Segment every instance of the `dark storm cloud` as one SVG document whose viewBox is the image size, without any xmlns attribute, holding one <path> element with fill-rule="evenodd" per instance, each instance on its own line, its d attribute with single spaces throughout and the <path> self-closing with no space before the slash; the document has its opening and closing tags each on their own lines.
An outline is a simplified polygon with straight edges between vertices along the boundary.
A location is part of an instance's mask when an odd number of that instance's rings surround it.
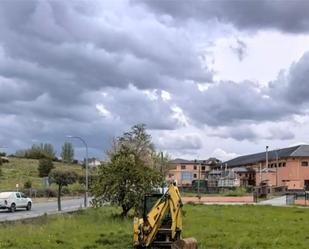
<svg viewBox="0 0 309 249">
<path fill-rule="evenodd" d="M 230 138 L 232 138 L 239 141 L 246 140 L 253 141 L 259 138 L 258 134 L 251 128 L 247 127 L 232 127 L 230 128 L 226 128 L 221 131 L 215 132 L 210 135 L 213 136 L 214 136 L 227 139 Z"/>
<path fill-rule="evenodd" d="M 164 101 L 158 91 L 155 91 L 151 93 L 147 93 L 146 91 L 141 91 L 131 85 L 126 89 L 106 89 L 104 93 L 95 97 L 99 106 L 101 103 L 107 112 L 105 116 L 123 120 L 127 124 L 134 125 L 138 119 L 139 123 L 147 124 L 148 129 L 168 130 L 173 129 L 178 126 L 177 121 L 173 116 L 173 112 L 170 105 L 167 101 Z M 104 117 L 104 113 L 100 113 L 102 114 Z"/>
<path fill-rule="evenodd" d="M 289 1 L 256 0 L 248 1 L 232 1 L 228 0 L 216 1 L 191 1 L 181 0 L 179 1 L 173 0 L 171 1 L 131 1 L 134 3 L 142 3 L 157 13 L 169 15 L 179 20 L 189 20 L 191 19 L 203 22 L 214 19 L 224 23 L 230 23 L 240 29 L 254 30 L 265 29 L 277 29 L 285 32 L 296 33 L 309 32 L 309 18 L 308 14 L 309 10 L 309 3 L 307 0 Z"/>
<path fill-rule="evenodd" d="M 174 130 L 187 124 L 181 118 L 187 118 L 191 125 L 218 127 L 231 126 L 253 122 L 277 121 L 302 112 L 299 106 L 306 104 L 306 80 L 308 68 L 307 56 L 296 62 L 284 76 L 273 83 L 271 87 L 263 89 L 250 82 L 219 82 L 213 85 L 212 72 L 201 61 L 205 54 L 197 37 L 208 30 L 198 30 L 185 25 L 172 25 L 168 18 L 162 18 L 161 13 L 167 13 L 174 17 L 175 23 L 182 19 L 195 18 L 202 21 L 214 18 L 245 29 L 276 28 L 290 32 L 307 31 L 306 18 L 302 13 L 307 7 L 305 3 L 302 10 L 297 9 L 298 4 L 291 1 L 289 8 L 273 3 L 264 1 L 254 2 L 193 2 L 185 1 L 169 6 L 170 2 L 146 2 L 159 12 L 154 13 L 144 8 L 144 4 L 131 4 L 126 1 L 17 1 L 2 0 L 0 4 L 0 142 L 13 150 L 26 147 L 35 142 L 52 142 L 59 149 L 67 134 L 84 136 L 92 150 L 103 152 L 110 145 L 110 140 L 136 123 L 145 123 L 150 130 Z M 184 135 L 158 142 L 163 148 L 182 150 L 194 150 L 203 147 L 199 136 Z M 253 132 L 247 129 L 238 132 L 231 130 L 224 134 L 239 140 L 260 138 Z M 246 53 L 246 46 L 240 39 L 233 49 L 241 60 Z M 280 19 L 283 11 L 289 17 L 293 12 L 298 16 L 299 21 Z M 210 83 L 211 87 L 205 91 L 198 91 L 197 84 Z M 169 91 L 171 99 L 161 97 L 161 90 Z M 262 9 L 265 9 L 265 18 L 260 18 Z M 281 139 L 290 138 L 292 134 L 288 134 Z M 207 39 L 204 44 L 211 44 Z"/>
<path fill-rule="evenodd" d="M 264 131 L 263 132 L 259 131 L 258 127 L 253 127 L 249 125 L 247 127 L 245 124 L 241 125 L 241 124 L 238 126 L 230 127 L 226 127 L 220 128 L 211 133 L 210 136 L 213 136 L 222 138 L 227 139 L 231 138 L 240 141 L 246 140 L 251 141 L 257 141 L 258 139 L 273 140 L 289 140 L 294 138 L 295 137 L 294 133 L 286 129 L 284 129 L 273 124 L 269 128 Z"/>
<path fill-rule="evenodd" d="M 106 19 L 102 20 L 97 17 L 83 15 L 76 11 L 76 3 L 71 1 L 71 5 L 57 1 L 45 1 L 31 2 L 31 6 L 17 5 L 15 1 L 6 1 L 2 6 L 2 41 L 5 52 L 8 56 L 35 64 L 48 69 L 57 70 L 66 75 L 70 80 L 74 80 L 88 88 L 99 89 L 105 86 L 114 86 L 125 87 L 131 83 L 141 88 L 152 88 L 166 84 L 167 78 L 206 81 L 212 77 L 207 71 L 202 70 L 197 53 L 190 43 L 190 38 L 184 33 L 177 29 L 167 28 L 159 23 L 154 19 L 150 21 L 145 20 L 146 24 L 136 21 L 134 27 L 122 22 L 119 16 L 118 27 Z M 18 15 L 10 15 L 11 4 L 17 9 Z"/>
<path fill-rule="evenodd" d="M 270 90 L 271 94 L 272 94 L 278 98 L 285 98 L 291 105 L 298 106 L 302 104 L 308 104 L 309 102 L 308 98 L 309 94 L 309 52 L 306 52 L 300 59 L 299 61 L 293 63 L 289 69 L 281 72 L 276 80 L 270 83 Z"/>
<path fill-rule="evenodd" d="M 199 91 L 197 86 L 186 85 L 177 92 L 179 105 L 190 118 L 200 124 L 206 124 L 212 126 L 234 125 L 240 122 L 248 122 L 253 121 L 258 122 L 279 120 L 292 114 L 302 113 L 283 98 L 275 98 L 265 95 L 267 93 L 266 89 L 261 89 L 253 83 L 248 81 L 239 83 L 222 81 L 209 87 L 206 91 Z"/>
<path fill-rule="evenodd" d="M 201 63 L 198 48 L 191 39 L 190 31 L 165 26 L 154 17 L 136 8 L 131 8 L 125 1 L 115 7 L 112 2 L 64 1 L 13 1 L 5 0 L 0 2 L 0 96 L 2 121 L 0 142 L 12 148 L 19 148 L 33 142 L 51 141 L 59 146 L 67 133 L 84 135 L 95 148 L 106 148 L 111 137 L 120 133 L 136 123 L 145 123 L 150 129 L 174 129 L 180 125 L 173 117 L 173 113 L 169 105 L 160 98 L 151 101 L 140 89 L 159 89 L 167 87 L 171 82 L 194 81 L 205 82 L 211 80 L 212 75 Z M 95 106 L 102 104 L 110 111 L 110 117 L 104 117 Z M 100 95 L 102 91 L 107 92 L 109 97 Z M 104 142 L 95 142 L 100 137 Z M 9 124 L 14 121 L 14 126 Z"/>
<path fill-rule="evenodd" d="M 295 134 L 291 131 L 289 129 L 285 129 L 277 127 L 271 127 L 269 130 L 269 132 L 270 134 L 264 138 L 271 140 L 275 139 L 284 140 L 289 140 L 295 138 Z"/>
<path fill-rule="evenodd" d="M 162 137 L 156 141 L 157 145 L 160 150 L 175 150 L 179 152 L 181 151 L 183 152 L 193 150 L 197 150 L 202 148 L 202 141 L 200 137 L 198 135 L 194 134 L 177 134 L 179 135 L 171 134 L 166 134 Z"/>
</svg>

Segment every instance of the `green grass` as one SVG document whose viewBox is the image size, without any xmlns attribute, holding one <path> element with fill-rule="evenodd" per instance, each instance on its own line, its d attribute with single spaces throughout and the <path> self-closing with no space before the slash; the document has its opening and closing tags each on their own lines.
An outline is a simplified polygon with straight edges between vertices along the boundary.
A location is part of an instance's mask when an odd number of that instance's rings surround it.
<svg viewBox="0 0 309 249">
<path fill-rule="evenodd" d="M 309 238 L 308 232 L 309 222 L 309 209 L 272 207 L 268 206 L 216 206 L 194 205 L 184 205 L 185 212 L 183 233 L 184 237 L 195 237 L 199 243 L 199 249 L 287 249 L 303 249 L 308 248 Z M 3 224 L 0 229 L 0 248 L 25 249 L 53 248 L 78 249 L 126 249 L 131 248 L 132 236 L 132 218 L 128 219 L 116 218 L 114 214 L 120 210 L 110 207 L 106 207 L 99 209 L 93 209 L 73 214 L 56 215 L 32 220 Z"/>
<path fill-rule="evenodd" d="M 80 211 L 76 214 L 55 215 L 48 217 L 43 217 L 28 221 L 12 223 L 8 223 L 0 228 L 0 248 L 41 249 L 57 248 L 74 249 L 92 249 L 96 248 L 113 249 L 119 249 L 130 248 L 132 237 L 132 220 L 128 219 L 124 220 L 114 216 L 115 209 L 108 207 L 96 210 Z"/>
<path fill-rule="evenodd" d="M 2 171 L 2 175 L 0 178 L 0 192 L 8 190 L 14 190 L 17 183 L 19 184 L 20 188 L 23 188 L 25 182 L 29 179 L 32 183 L 32 187 L 36 189 L 43 189 L 44 187 L 42 182 L 42 178 L 38 177 L 38 160 L 28 159 L 13 158 L 9 158 L 10 162 L 6 163 L 1 166 Z M 79 174 L 83 174 L 82 167 L 79 165 L 72 165 L 55 162 L 54 163 L 55 168 L 67 169 L 71 169 Z M 77 186 L 74 187 L 77 188 Z"/>
</svg>

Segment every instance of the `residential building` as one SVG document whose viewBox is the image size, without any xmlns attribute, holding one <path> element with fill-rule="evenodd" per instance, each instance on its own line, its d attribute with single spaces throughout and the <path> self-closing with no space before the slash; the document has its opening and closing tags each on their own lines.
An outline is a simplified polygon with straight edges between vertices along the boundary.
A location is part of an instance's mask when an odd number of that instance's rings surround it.
<svg viewBox="0 0 309 249">
<path fill-rule="evenodd" d="M 309 190 L 309 145 L 300 145 L 292 147 L 262 152 L 254 154 L 237 157 L 222 164 L 229 169 L 234 169 L 241 167 L 251 171 L 249 172 L 243 172 L 241 177 L 245 177 L 245 181 L 253 183 L 253 174 L 254 176 L 256 186 L 266 185 L 270 187 L 286 187 L 289 189 L 304 189 Z M 249 178 L 246 178 L 246 173 Z"/>
<path fill-rule="evenodd" d="M 177 159 L 170 161 L 170 168 L 166 177 L 166 180 L 175 180 L 179 186 L 191 186 L 193 180 L 202 179 L 206 179 L 210 171 L 219 164 L 221 163 L 218 159 L 214 158 L 210 158 L 206 160 L 193 160 Z"/>
<path fill-rule="evenodd" d="M 94 158 L 88 158 L 88 166 L 91 167 L 97 167 L 101 165 L 101 161 L 96 158 L 92 157 Z M 86 162 L 85 158 L 83 164 L 85 164 L 85 160 Z"/>
<path fill-rule="evenodd" d="M 214 187 L 220 187 L 225 188 L 238 187 L 242 186 L 243 187 L 254 186 L 255 184 L 255 171 L 249 168 L 243 167 L 228 168 L 226 167 L 220 167 L 220 169 L 214 169 L 208 173 L 208 186 L 209 188 Z"/>
</svg>

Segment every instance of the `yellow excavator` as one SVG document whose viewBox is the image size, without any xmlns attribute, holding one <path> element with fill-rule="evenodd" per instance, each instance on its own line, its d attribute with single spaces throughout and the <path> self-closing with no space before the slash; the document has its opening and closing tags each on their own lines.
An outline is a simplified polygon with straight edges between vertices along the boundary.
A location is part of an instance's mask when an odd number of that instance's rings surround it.
<svg viewBox="0 0 309 249">
<path fill-rule="evenodd" d="M 145 196 L 144 201 L 143 214 L 142 218 L 134 217 L 134 230 L 133 243 L 135 248 L 160 248 L 183 249 L 197 249 L 197 241 L 193 238 L 181 239 L 182 223 L 182 203 L 179 191 L 175 183 L 169 184 L 169 186 L 167 191 L 163 194 L 154 194 Z"/>
</svg>

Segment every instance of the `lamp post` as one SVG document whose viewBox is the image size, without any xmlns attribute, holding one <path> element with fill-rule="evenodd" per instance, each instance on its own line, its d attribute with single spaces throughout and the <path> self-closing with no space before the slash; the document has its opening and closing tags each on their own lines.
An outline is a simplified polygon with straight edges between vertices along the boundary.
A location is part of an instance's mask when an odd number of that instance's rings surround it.
<svg viewBox="0 0 309 249">
<path fill-rule="evenodd" d="M 85 191 L 84 202 L 84 206 L 87 207 L 88 205 L 88 146 L 84 139 L 78 136 L 65 136 L 68 138 L 77 139 L 81 141 L 84 145 L 86 149 L 86 155 L 85 168 L 86 172 L 85 181 Z"/>
</svg>

